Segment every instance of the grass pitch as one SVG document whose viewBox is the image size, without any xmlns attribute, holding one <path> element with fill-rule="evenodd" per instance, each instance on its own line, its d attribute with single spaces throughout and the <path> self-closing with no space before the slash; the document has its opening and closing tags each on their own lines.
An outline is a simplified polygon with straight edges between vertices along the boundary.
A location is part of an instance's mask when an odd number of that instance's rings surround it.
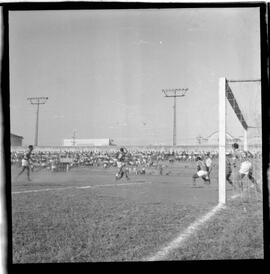
<svg viewBox="0 0 270 274">
<path fill-rule="evenodd" d="M 213 208 L 218 203 L 218 192 L 216 174 L 214 171 L 211 185 L 205 185 L 198 181 L 198 187 L 193 188 L 191 178 L 195 166 L 173 166 L 171 175 L 167 176 L 150 175 L 142 176 L 131 175 L 131 181 L 122 180 L 114 182 L 115 169 L 82 168 L 74 169 L 67 173 L 51 173 L 45 170 L 32 174 L 33 181 L 28 183 L 23 175 L 16 182 L 12 182 L 12 237 L 13 263 L 89 262 L 132 261 L 140 261 L 157 251 L 165 244 L 170 242 L 173 238 L 201 216 Z M 263 257 L 262 210 L 261 200 L 252 192 L 245 202 L 245 212 L 242 199 L 236 199 L 229 203 L 227 208 L 206 225 L 181 247 L 173 252 L 167 260 L 234 259 L 250 259 Z M 18 173 L 18 169 L 12 169 L 13 178 Z M 228 187 L 228 196 L 234 191 Z M 36 189 L 40 192 L 30 192 Z"/>
</svg>

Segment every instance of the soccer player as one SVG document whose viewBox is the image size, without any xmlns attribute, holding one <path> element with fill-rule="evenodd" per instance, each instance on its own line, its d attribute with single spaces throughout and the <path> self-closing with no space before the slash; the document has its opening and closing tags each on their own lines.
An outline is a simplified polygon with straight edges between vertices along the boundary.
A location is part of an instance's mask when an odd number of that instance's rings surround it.
<svg viewBox="0 0 270 274">
<path fill-rule="evenodd" d="M 248 152 L 245 151 L 242 155 L 243 162 L 242 160 L 239 171 L 240 181 L 240 187 L 242 191 L 243 189 L 243 181 L 242 181 L 245 176 L 247 176 L 250 181 L 255 185 L 257 191 L 260 192 L 262 192 L 261 191 L 257 182 L 253 176 L 253 169 L 252 164 L 248 158 Z"/>
<path fill-rule="evenodd" d="M 208 176 L 207 174 L 206 178 L 209 178 L 209 184 L 210 182 L 210 174 L 212 170 L 212 160 L 210 156 L 210 152 L 207 152 L 205 160 L 206 171 L 208 172 Z"/>
<path fill-rule="evenodd" d="M 209 183 L 210 181 L 207 170 L 207 168 L 204 161 L 202 161 L 201 157 L 197 156 L 195 160 L 197 165 L 197 171 L 193 176 L 193 186 L 196 186 L 196 179 L 198 178 L 202 178 L 205 183 L 207 182 Z"/>
<path fill-rule="evenodd" d="M 162 177 L 163 173 L 163 165 L 161 164 L 158 165 L 159 171 L 159 175 L 161 175 Z"/>
<path fill-rule="evenodd" d="M 232 172 L 232 168 L 231 165 L 232 165 L 229 159 L 228 160 L 228 156 L 226 156 L 226 179 L 230 185 L 233 185 L 233 183 L 230 177 L 231 177 Z"/>
<path fill-rule="evenodd" d="M 34 146 L 30 145 L 29 144 L 27 152 L 25 153 L 23 158 L 22 161 L 22 169 L 18 175 L 17 174 L 16 180 L 26 169 L 27 171 L 27 175 L 28 181 L 31 181 L 30 177 L 30 173 L 31 163 L 30 163 L 32 151 L 33 151 L 33 147 Z"/>
<path fill-rule="evenodd" d="M 117 161 L 118 171 L 115 178 L 116 180 L 120 180 L 125 174 L 127 180 L 129 180 L 128 171 L 125 163 L 128 152 L 126 148 L 122 147 L 121 146 L 120 150 L 117 155 Z"/>
<path fill-rule="evenodd" d="M 233 148 L 232 155 L 232 161 L 233 167 L 236 167 L 236 164 L 237 160 L 241 158 L 241 155 L 238 149 L 239 149 L 239 145 L 237 143 L 233 143 L 235 144 L 232 144 L 232 150 Z"/>
<path fill-rule="evenodd" d="M 235 183 L 230 179 L 232 172 L 232 168 L 237 168 L 237 163 L 240 158 L 241 158 L 241 154 L 238 149 L 239 149 L 239 145 L 237 143 L 233 143 L 232 146 L 232 153 L 230 155 L 231 159 L 230 161 L 226 155 L 226 180 L 232 185 Z"/>
</svg>

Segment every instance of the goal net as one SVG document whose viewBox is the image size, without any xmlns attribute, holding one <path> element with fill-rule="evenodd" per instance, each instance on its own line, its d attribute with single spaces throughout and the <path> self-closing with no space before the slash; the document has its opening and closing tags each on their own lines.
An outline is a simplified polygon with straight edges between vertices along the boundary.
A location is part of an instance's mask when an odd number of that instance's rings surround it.
<svg viewBox="0 0 270 274">
<path fill-rule="evenodd" d="M 251 190 L 258 191 L 262 183 L 262 143 L 261 110 L 261 84 L 260 80 L 231 80 L 224 78 L 220 78 L 219 81 L 219 203 L 226 203 L 227 199 L 226 194 L 229 188 L 234 189 L 238 188 L 240 192 L 246 191 L 250 196 Z M 244 168 L 244 162 L 250 162 L 249 168 Z"/>
</svg>

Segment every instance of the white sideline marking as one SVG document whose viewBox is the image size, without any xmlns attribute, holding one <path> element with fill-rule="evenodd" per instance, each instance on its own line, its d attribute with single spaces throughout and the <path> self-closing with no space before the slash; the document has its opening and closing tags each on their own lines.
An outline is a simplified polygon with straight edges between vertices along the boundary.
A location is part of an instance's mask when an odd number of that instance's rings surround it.
<svg viewBox="0 0 270 274">
<path fill-rule="evenodd" d="M 130 183 L 112 184 L 97 185 L 87 186 L 83 186 L 77 187 L 73 186 L 61 188 L 53 188 L 41 189 L 35 190 L 17 191 L 11 193 L 13 194 L 30 193 L 41 192 L 55 190 L 63 190 L 72 188 L 79 189 L 95 188 L 102 187 L 116 186 L 131 185 L 145 184 L 149 184 L 153 183 L 149 181 L 149 182 L 134 183 Z"/>
<path fill-rule="evenodd" d="M 232 196 L 231 195 L 231 199 L 234 199 L 240 196 L 240 194 L 236 194 Z"/>
<path fill-rule="evenodd" d="M 182 233 L 175 239 L 169 243 L 169 244 L 159 251 L 154 255 L 145 259 L 145 261 L 156 261 L 164 259 L 168 254 L 168 253 L 177 248 L 179 248 L 183 241 L 185 240 L 195 232 L 199 227 L 201 225 L 207 221 L 213 216 L 220 210 L 225 208 L 227 206 L 224 204 L 220 203 L 209 212 L 200 219 L 192 224 Z M 237 198 L 241 196 L 241 192 L 237 194 L 233 195 L 230 198 L 231 200 Z M 254 188 L 254 185 L 251 185 L 250 188 Z"/>
<path fill-rule="evenodd" d="M 130 185 L 146 184 L 150 184 L 153 182 L 147 181 L 145 182 L 140 182 L 132 183 L 128 183 L 112 184 L 96 185 L 92 187 L 100 187 L 115 186 Z"/>
<path fill-rule="evenodd" d="M 215 207 L 209 212 L 197 221 L 196 221 L 187 228 L 184 232 L 179 235 L 172 241 L 166 246 L 159 251 L 154 255 L 145 259 L 145 261 L 156 261 L 163 260 L 171 251 L 176 249 L 190 236 L 203 224 L 207 221 L 219 211 L 224 208 L 225 208 L 225 204 L 219 204 Z"/>
<path fill-rule="evenodd" d="M 80 189 L 95 188 L 104 187 L 117 186 L 130 185 L 145 184 L 150 184 L 153 182 L 143 182 L 139 183 L 126 183 L 114 184 L 110 184 L 96 185 L 88 186 L 76 187 L 76 189 Z"/>
<path fill-rule="evenodd" d="M 73 188 L 75 187 L 65 187 L 63 188 L 50 188 L 46 189 L 32 190 L 20 191 L 12 192 L 12 194 L 18 194 L 25 193 L 40 192 L 54 190 L 63 190 Z"/>
</svg>

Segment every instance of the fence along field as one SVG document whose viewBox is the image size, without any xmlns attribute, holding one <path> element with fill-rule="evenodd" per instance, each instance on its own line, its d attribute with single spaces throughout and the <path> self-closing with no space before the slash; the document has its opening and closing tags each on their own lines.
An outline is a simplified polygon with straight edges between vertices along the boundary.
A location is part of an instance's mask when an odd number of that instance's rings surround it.
<svg viewBox="0 0 270 274">
<path fill-rule="evenodd" d="M 178 161 L 168 162 L 162 176 L 155 167 L 146 169 L 146 175 L 136 175 L 131 172 L 129 181 L 114 181 L 116 167 L 107 168 L 99 167 L 79 167 L 73 168 L 68 172 L 57 172 L 53 173 L 46 169 L 31 173 L 33 181 L 28 183 L 22 176 L 16 181 L 12 180 L 12 213 L 13 263 L 71 262 L 142 261 L 154 254 L 168 244 L 178 235 L 217 205 L 218 201 L 218 168 L 216 160 L 210 185 L 204 185 L 201 181 L 196 188 L 192 188 L 191 177 L 195 169 L 194 161 L 184 162 Z M 197 231 L 186 241 L 167 256 L 163 260 L 238 259 L 263 258 L 262 217 L 262 204 L 261 199 L 251 187 L 241 199 L 233 199 L 228 202 L 227 208 L 217 214 Z M 238 193 L 228 185 L 227 190 L 228 198 Z M 17 166 L 12 166 L 12 179 L 16 176 L 19 170 Z"/>
</svg>

